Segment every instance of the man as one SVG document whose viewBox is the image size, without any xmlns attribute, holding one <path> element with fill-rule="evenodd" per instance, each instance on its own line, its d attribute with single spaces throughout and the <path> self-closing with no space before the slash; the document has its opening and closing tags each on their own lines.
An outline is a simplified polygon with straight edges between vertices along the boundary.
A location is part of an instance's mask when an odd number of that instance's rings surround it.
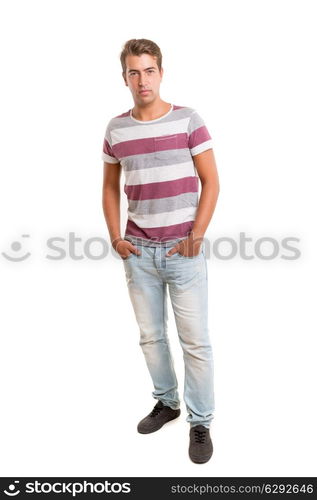
<svg viewBox="0 0 317 500">
<path fill-rule="evenodd" d="M 113 247 L 122 259 L 129 293 L 140 332 L 140 343 L 154 386 L 153 397 L 158 400 L 152 411 L 139 422 L 137 429 L 142 434 L 152 433 L 180 415 L 180 402 L 177 381 L 167 335 L 167 284 L 169 291 L 179 338 L 183 351 L 185 371 L 184 399 L 188 415 L 186 419 L 190 424 L 189 456 L 194 463 L 205 463 L 210 459 L 213 449 L 210 433 L 210 424 L 214 416 L 213 357 L 208 328 L 208 292 L 207 267 L 203 237 L 215 209 L 219 191 L 218 175 L 209 133 L 202 119 L 194 109 L 165 102 L 160 98 L 159 91 L 163 74 L 161 50 L 154 42 L 144 39 L 133 39 L 126 42 L 121 53 L 122 76 L 133 97 L 135 107 L 109 120 L 105 133 L 102 157 L 104 164 L 103 209 Z M 124 236 L 120 232 L 120 178 L 122 166 L 125 174 L 124 190 L 128 199 L 128 218 Z M 199 178 L 202 188 L 198 201 Z"/>
</svg>

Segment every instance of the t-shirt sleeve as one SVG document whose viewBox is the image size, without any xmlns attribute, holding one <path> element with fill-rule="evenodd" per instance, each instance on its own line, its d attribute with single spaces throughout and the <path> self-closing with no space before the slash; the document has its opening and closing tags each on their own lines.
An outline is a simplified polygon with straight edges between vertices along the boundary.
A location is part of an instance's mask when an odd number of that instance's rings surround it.
<svg viewBox="0 0 317 500">
<path fill-rule="evenodd" d="M 209 149 L 213 149 L 213 142 L 208 130 L 203 120 L 196 110 L 193 110 L 190 119 L 188 127 L 188 146 L 190 150 L 192 156 L 196 155 L 200 153 Z"/>
<path fill-rule="evenodd" d="M 103 161 L 106 162 L 116 164 L 114 163 L 119 163 L 119 161 L 116 157 L 112 147 L 111 135 L 110 130 L 111 132 L 111 122 L 109 122 L 107 126 L 106 131 L 104 137 L 103 145 L 102 154 L 101 156 Z"/>
</svg>

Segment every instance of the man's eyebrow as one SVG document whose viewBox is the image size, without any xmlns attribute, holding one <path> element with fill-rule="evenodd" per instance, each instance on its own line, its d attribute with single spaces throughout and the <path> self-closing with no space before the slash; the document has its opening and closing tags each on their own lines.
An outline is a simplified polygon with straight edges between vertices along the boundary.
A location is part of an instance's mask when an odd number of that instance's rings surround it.
<svg viewBox="0 0 317 500">
<path fill-rule="evenodd" d="M 138 72 L 140 71 L 136 69 L 129 69 L 128 71 L 129 73 L 133 71 Z M 146 71 L 150 69 L 157 69 L 154 67 L 148 67 L 147 69 L 146 67 L 144 71 Z"/>
</svg>

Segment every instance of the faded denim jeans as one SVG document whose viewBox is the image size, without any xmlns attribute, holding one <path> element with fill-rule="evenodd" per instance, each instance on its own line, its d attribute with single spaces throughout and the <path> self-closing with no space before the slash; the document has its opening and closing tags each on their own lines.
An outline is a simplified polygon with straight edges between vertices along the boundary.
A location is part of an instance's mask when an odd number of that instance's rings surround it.
<svg viewBox="0 0 317 500">
<path fill-rule="evenodd" d="M 209 428 L 214 415 L 215 404 L 214 399 L 214 375 L 213 354 L 209 336 L 208 319 L 208 276 L 204 242 L 202 242 L 198 256 L 186 257 L 177 252 L 168 258 L 164 255 L 175 246 L 146 247 L 139 244 L 134 245 L 141 251 L 141 255 L 131 254 L 126 258 L 122 258 L 124 266 L 128 290 L 140 332 L 140 344 L 155 389 L 151 396 L 174 409 L 178 409 L 180 405 L 177 379 L 167 333 L 167 285 L 173 310 L 180 343 L 183 351 L 184 367 L 184 399 L 188 415 L 186 420 L 192 426 L 201 424 Z"/>
</svg>

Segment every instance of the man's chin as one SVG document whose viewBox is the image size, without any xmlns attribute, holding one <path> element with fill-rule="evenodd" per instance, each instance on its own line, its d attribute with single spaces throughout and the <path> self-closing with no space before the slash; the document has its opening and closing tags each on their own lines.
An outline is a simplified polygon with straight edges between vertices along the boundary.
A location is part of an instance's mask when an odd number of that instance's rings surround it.
<svg viewBox="0 0 317 500">
<path fill-rule="evenodd" d="M 139 104 L 149 103 L 155 100 L 155 95 L 154 97 L 152 93 L 151 94 L 150 96 L 149 94 L 144 96 L 138 94 L 135 98 L 135 101 Z"/>
</svg>

